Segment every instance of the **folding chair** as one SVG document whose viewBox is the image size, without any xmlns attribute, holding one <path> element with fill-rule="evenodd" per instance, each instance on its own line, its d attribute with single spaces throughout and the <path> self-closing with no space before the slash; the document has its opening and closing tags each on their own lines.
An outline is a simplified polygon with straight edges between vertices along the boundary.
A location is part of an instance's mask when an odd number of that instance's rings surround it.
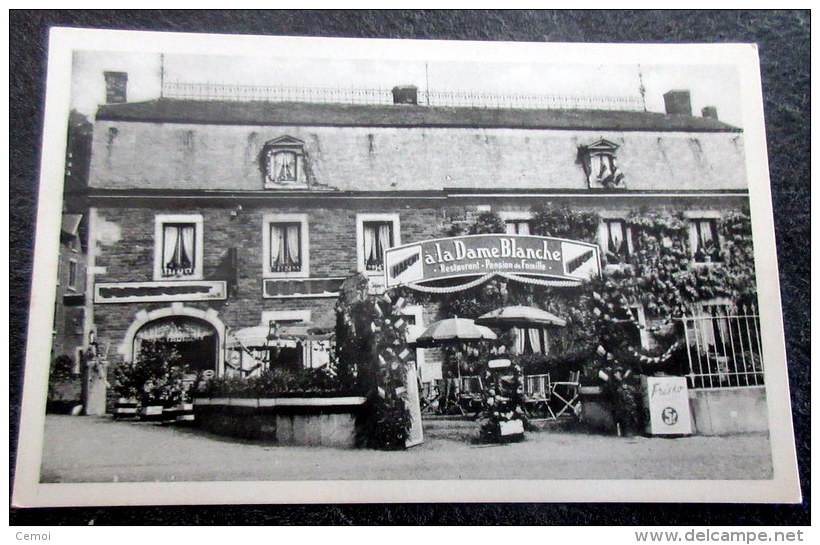
<svg viewBox="0 0 820 545">
<path fill-rule="evenodd" d="M 465 416 L 465 409 L 460 405 L 461 397 L 461 381 L 457 378 L 443 379 L 441 411 L 442 414 L 452 414 L 453 410 L 457 411 L 461 416 Z"/>
<path fill-rule="evenodd" d="M 525 405 L 532 406 L 534 410 L 544 410 L 549 413 L 555 421 L 556 416 L 549 404 L 552 393 L 552 389 L 549 374 L 541 374 L 539 375 L 529 375 L 524 377 L 524 397 Z"/>
<path fill-rule="evenodd" d="M 577 401 L 580 396 L 580 371 L 571 372 L 567 381 L 557 381 L 552 384 L 552 395 L 560 401 L 562 406 L 555 416 L 559 417 L 568 410 L 572 409 L 573 413 L 577 415 Z"/>
<path fill-rule="evenodd" d="M 422 415 L 427 414 L 433 414 L 439 410 L 440 396 L 439 390 L 435 382 L 431 382 L 427 383 L 422 383 L 421 393 L 420 397 L 421 411 Z"/>
<path fill-rule="evenodd" d="M 464 376 L 460 377 L 460 388 L 463 393 L 479 393 L 483 390 L 483 386 L 481 376 L 476 375 L 474 376 Z"/>
</svg>

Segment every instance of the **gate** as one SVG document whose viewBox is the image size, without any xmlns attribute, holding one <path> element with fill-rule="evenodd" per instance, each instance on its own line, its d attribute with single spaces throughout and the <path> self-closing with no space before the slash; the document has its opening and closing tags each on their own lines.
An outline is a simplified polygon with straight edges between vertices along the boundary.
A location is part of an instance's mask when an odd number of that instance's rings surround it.
<svg viewBox="0 0 820 545">
<path fill-rule="evenodd" d="M 699 314 L 685 315 L 681 318 L 684 328 L 689 367 L 687 377 L 690 388 L 724 388 L 758 386 L 764 385 L 763 364 L 758 312 L 756 308 L 743 306 L 739 308 L 721 304 L 702 305 Z"/>
</svg>

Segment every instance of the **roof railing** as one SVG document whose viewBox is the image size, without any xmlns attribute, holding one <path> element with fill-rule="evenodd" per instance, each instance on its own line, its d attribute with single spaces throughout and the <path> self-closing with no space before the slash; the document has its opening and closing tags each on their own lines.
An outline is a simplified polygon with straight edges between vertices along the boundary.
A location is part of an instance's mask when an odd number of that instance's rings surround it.
<svg viewBox="0 0 820 545">
<path fill-rule="evenodd" d="M 393 104 L 393 95 L 390 89 L 328 87 L 307 87 L 278 85 L 274 86 L 167 81 L 162 86 L 162 97 L 170 99 L 240 101 L 287 102 L 382 105 Z M 545 95 L 529 93 L 493 93 L 473 91 L 432 91 L 418 90 L 418 104 L 441 107 L 504 108 L 519 109 L 567 109 L 640 111 L 644 110 L 640 97 L 622 96 L 577 96 Z"/>
</svg>

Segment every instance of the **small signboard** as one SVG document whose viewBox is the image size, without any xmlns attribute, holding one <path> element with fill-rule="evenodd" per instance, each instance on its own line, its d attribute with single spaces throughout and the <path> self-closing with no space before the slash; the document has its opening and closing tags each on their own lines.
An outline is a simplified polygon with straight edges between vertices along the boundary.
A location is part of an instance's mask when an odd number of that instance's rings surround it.
<svg viewBox="0 0 820 545">
<path fill-rule="evenodd" d="M 223 300 L 227 298 L 226 281 L 162 281 L 158 282 L 131 282 L 95 283 L 94 303 L 128 303 L 205 301 L 212 300 Z"/>
<path fill-rule="evenodd" d="M 490 273 L 507 273 L 519 275 L 548 277 L 562 280 L 579 281 L 598 275 L 600 270 L 599 248 L 596 244 L 549 237 L 517 235 L 483 234 L 428 240 L 385 250 L 385 281 L 387 287 L 451 278 L 478 276 Z"/>
<path fill-rule="evenodd" d="M 686 377 L 642 377 L 644 403 L 649 412 L 649 419 L 647 423 L 646 432 L 653 435 L 692 435 L 691 415 Z"/>
</svg>

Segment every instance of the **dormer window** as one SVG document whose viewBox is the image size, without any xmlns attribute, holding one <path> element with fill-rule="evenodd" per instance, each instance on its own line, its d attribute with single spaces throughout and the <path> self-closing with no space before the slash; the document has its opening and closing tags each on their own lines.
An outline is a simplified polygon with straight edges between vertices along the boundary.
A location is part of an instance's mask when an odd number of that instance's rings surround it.
<svg viewBox="0 0 820 545">
<path fill-rule="evenodd" d="M 616 150 L 620 146 L 603 138 L 596 142 L 581 149 L 582 160 L 588 183 L 590 188 L 604 188 L 609 189 L 625 187 L 624 179 L 625 177 L 618 167 Z"/>
<path fill-rule="evenodd" d="M 265 188 L 289 188 L 308 185 L 305 169 L 305 163 L 304 142 L 289 136 L 283 136 L 265 143 L 261 157 Z"/>
</svg>

